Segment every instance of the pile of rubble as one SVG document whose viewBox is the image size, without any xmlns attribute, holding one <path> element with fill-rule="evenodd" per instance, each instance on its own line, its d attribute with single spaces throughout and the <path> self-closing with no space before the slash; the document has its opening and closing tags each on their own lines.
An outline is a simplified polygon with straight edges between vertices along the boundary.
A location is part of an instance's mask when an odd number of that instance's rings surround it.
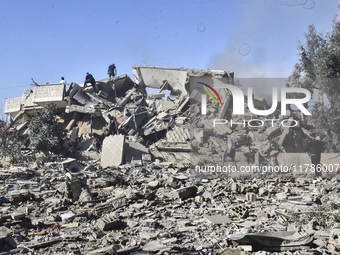
<svg viewBox="0 0 340 255">
<path fill-rule="evenodd" d="M 313 178 L 313 173 L 299 167 L 312 163 L 305 152 L 307 137 L 314 128 L 311 122 L 292 109 L 284 116 L 276 116 L 278 121 L 275 125 L 247 111 L 242 117 L 233 115 L 233 103 L 230 91 L 217 86 L 221 84 L 234 84 L 234 72 L 194 69 L 133 66 L 134 83 L 126 74 L 96 82 L 95 90 L 73 83 L 66 89 L 64 84 L 54 84 L 34 85 L 34 91 L 26 89 L 21 97 L 7 99 L 5 113 L 12 116 L 11 131 L 24 138 L 29 132 L 27 124 L 34 113 L 48 103 L 53 102 L 58 106 L 57 118 L 68 134 L 64 146 L 64 157 L 56 162 L 45 163 L 39 162 L 8 166 L 0 169 L 0 250 L 5 254 L 21 253 L 46 254 L 150 254 L 156 253 L 199 254 L 264 254 L 275 251 L 288 254 L 298 251 L 302 254 L 321 254 L 327 251 L 336 254 L 340 249 L 340 239 L 338 181 L 335 170 L 325 178 Z M 226 136 L 232 137 L 236 145 L 236 168 L 258 166 L 283 166 L 289 169 L 286 174 L 250 174 L 211 172 L 202 169 L 201 165 L 223 165 L 222 156 L 227 147 Z M 196 88 L 199 84 L 209 84 L 215 87 L 224 105 L 216 106 L 213 101 L 207 103 L 206 113 L 202 115 L 201 104 L 202 90 Z M 339 165 L 339 153 L 322 153 L 322 164 L 329 166 Z M 110 114 L 118 120 L 118 135 L 106 135 Z M 92 142 L 91 133 L 100 135 L 100 151 L 89 151 Z M 263 110 L 269 108 L 265 99 L 255 96 L 253 100 L 255 108 Z M 154 89 L 155 93 L 147 94 L 149 88 Z M 236 125 L 226 125 L 232 119 Z M 234 163 L 228 160 L 225 165 L 229 166 Z M 226 124 L 215 125 L 217 120 Z M 286 126 L 279 125 L 285 120 Z M 298 125 L 288 125 L 293 122 Z"/>
<path fill-rule="evenodd" d="M 42 165 L 14 166 L 0 171 L 1 186 L 0 211 L 0 246 L 3 254 L 25 253 L 38 254 L 165 254 L 245 254 L 244 251 L 253 251 L 249 254 L 269 254 L 264 251 L 281 251 L 277 254 L 292 254 L 297 250 L 301 254 L 336 254 L 340 252 L 339 183 L 338 178 L 326 179 L 308 177 L 276 176 L 261 178 L 246 176 L 235 178 L 218 175 L 203 176 L 199 175 L 192 175 L 189 169 L 182 169 L 144 161 L 139 164 L 125 165 L 119 168 L 101 168 L 97 162 L 79 161 L 68 159 L 59 163 L 55 162 Z"/>
</svg>

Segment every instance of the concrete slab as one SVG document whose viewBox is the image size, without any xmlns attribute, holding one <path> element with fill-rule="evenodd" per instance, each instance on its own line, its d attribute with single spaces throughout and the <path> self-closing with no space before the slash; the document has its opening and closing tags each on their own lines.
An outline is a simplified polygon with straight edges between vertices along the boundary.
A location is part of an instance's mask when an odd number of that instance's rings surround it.
<svg viewBox="0 0 340 255">
<path fill-rule="evenodd" d="M 213 215 L 209 216 L 204 217 L 209 221 L 215 224 L 220 224 L 231 223 L 231 221 L 229 217 L 224 215 Z"/>
<path fill-rule="evenodd" d="M 172 197 L 175 198 L 179 198 L 183 200 L 185 200 L 189 198 L 194 197 L 197 195 L 197 190 L 198 190 L 196 186 L 188 186 L 190 187 L 179 188 L 181 189 L 174 190 L 170 192 Z"/>
<path fill-rule="evenodd" d="M 82 105 L 91 106 L 95 105 L 94 104 L 90 99 L 87 94 L 83 90 L 79 90 L 73 97 L 76 101 Z"/>
<path fill-rule="evenodd" d="M 106 137 L 103 142 L 101 158 L 101 165 L 103 168 L 110 167 L 117 167 L 123 163 L 125 136 L 123 135 L 112 135 L 107 137 Z"/>
<path fill-rule="evenodd" d="M 167 132 L 166 137 L 168 142 L 187 142 L 191 140 L 192 138 L 192 132 L 189 131 L 189 129 L 181 127 L 175 126 L 173 129 L 173 130 Z"/>
<path fill-rule="evenodd" d="M 118 229 L 122 224 L 123 223 L 119 220 L 113 217 L 107 216 L 108 217 L 103 217 L 98 220 L 96 225 L 97 225 L 98 228 L 104 231 L 110 231 L 108 230 Z"/>
<path fill-rule="evenodd" d="M 155 105 L 157 112 L 167 111 L 176 109 L 177 105 L 174 102 L 170 101 L 159 100 L 155 100 Z"/>
</svg>

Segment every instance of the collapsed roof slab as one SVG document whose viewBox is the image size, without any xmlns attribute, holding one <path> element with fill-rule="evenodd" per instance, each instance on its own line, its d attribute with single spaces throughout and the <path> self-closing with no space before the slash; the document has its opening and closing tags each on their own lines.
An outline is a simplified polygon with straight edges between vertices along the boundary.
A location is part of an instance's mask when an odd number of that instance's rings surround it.
<svg viewBox="0 0 340 255">
<path fill-rule="evenodd" d="M 121 97 L 125 96 L 125 93 L 134 86 L 133 82 L 127 74 L 123 74 L 123 75 L 116 76 L 111 78 L 107 78 L 96 82 L 96 86 L 101 90 L 107 93 L 108 95 L 108 100 L 112 100 L 111 101 L 115 99 L 115 93 L 114 88 L 116 91 L 116 96 Z"/>
<path fill-rule="evenodd" d="M 188 68 L 175 68 L 167 67 L 145 66 L 132 66 L 132 71 L 134 78 L 135 82 L 139 85 L 159 89 L 161 89 L 164 85 L 165 80 L 171 87 L 174 92 L 180 91 L 184 95 L 188 95 L 188 85 L 191 77 L 203 77 L 203 76 L 219 78 L 228 78 L 227 83 L 233 84 L 234 80 L 234 73 L 232 72 L 217 70 L 198 69 Z"/>
</svg>

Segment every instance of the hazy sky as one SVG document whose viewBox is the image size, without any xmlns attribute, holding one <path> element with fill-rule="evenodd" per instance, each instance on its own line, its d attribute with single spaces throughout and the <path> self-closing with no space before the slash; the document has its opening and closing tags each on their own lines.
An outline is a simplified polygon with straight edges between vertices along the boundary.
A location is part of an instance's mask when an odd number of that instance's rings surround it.
<svg viewBox="0 0 340 255">
<path fill-rule="evenodd" d="M 298 59 L 297 41 L 305 42 L 303 34 L 307 32 L 309 24 L 315 24 L 317 31 L 330 32 L 333 20 L 339 12 L 337 0 L 180 0 L 91 0 L 56 0 L 0 0 L 0 8 L 2 12 L 0 18 L 0 52 L 1 60 L 0 107 L 5 105 L 5 98 L 21 96 L 24 88 L 32 88 L 31 76 L 39 83 L 57 83 L 63 75 L 67 82 L 83 83 L 86 72 L 92 73 L 95 79 L 99 80 L 107 77 L 107 67 L 112 63 L 116 63 L 118 75 L 126 73 L 131 76 L 131 65 L 146 65 L 218 69 L 234 71 L 236 77 L 288 77 Z"/>
</svg>

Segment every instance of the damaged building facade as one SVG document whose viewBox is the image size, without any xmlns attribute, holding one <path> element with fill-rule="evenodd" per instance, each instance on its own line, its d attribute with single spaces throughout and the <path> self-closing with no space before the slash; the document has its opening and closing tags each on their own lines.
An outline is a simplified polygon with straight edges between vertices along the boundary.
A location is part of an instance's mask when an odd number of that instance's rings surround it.
<svg viewBox="0 0 340 255">
<path fill-rule="evenodd" d="M 63 254 L 67 251 L 79 254 L 162 254 L 166 252 L 182 254 L 264 254 L 275 251 L 279 254 L 292 254 L 297 251 L 310 252 L 339 251 L 340 220 L 337 215 L 339 201 L 337 171 L 322 173 L 329 179 L 315 178 L 312 170 L 307 167 L 312 163 L 306 151 L 307 140 L 314 128 L 312 123 L 298 111 L 289 109 L 286 115 L 279 115 L 276 110 L 270 117 L 278 120 L 275 124 L 265 121 L 266 117 L 253 114 L 246 106 L 248 94 L 244 93 L 245 111 L 243 115 L 233 114 L 233 95 L 224 85 L 235 85 L 234 73 L 228 71 L 147 66 L 132 66 L 133 81 L 127 74 L 96 81 L 96 89 L 73 83 L 67 88 L 62 84 L 35 84 L 33 90 L 25 89 L 21 97 L 7 99 L 5 113 L 11 116 L 10 132 L 16 131 L 21 138 L 27 136 L 29 119 L 47 103 L 55 103 L 58 109 L 57 118 L 67 133 L 64 149 L 68 152 L 60 162 L 41 163 L 35 162 L 24 165 L 7 166 L 0 169 L 1 192 L 0 201 L 1 209 L 0 250 L 13 253 L 32 252 Z M 321 159 L 322 165 L 336 167 L 340 161 L 338 153 L 323 153 Z M 235 143 L 235 164 L 230 158 L 222 163 L 222 156 L 228 148 L 226 139 L 229 135 Z M 264 110 L 271 108 L 264 98 L 253 95 L 252 101 L 255 109 Z M 106 135 L 110 115 L 114 116 L 118 124 L 118 135 Z M 88 150 L 92 143 L 92 132 L 101 136 L 99 152 Z M 326 211 L 331 208 L 336 210 L 326 217 Z M 317 219 L 313 218 L 312 211 L 318 211 Z M 206 104 L 204 113 L 202 109 L 202 97 Z M 301 215 L 306 212 L 308 217 L 303 221 Z M 232 119 L 237 125 L 227 125 Z M 276 171 L 279 166 L 288 171 Z M 219 126 L 214 120 L 221 120 Z"/>
</svg>

